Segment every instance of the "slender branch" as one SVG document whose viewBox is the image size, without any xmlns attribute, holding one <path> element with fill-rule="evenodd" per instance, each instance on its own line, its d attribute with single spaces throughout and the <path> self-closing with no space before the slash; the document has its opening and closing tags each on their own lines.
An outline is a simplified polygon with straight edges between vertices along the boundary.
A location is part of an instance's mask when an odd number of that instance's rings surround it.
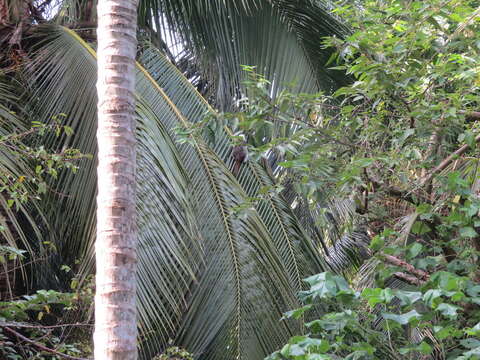
<svg viewBox="0 0 480 360">
<path fill-rule="evenodd" d="M 401 272 L 397 272 L 393 275 L 397 278 L 410 284 L 418 286 L 422 286 L 425 282 L 426 281 L 421 280 L 414 276 Z"/>
<path fill-rule="evenodd" d="M 480 118 L 480 112 L 476 111 L 472 112 L 463 112 L 467 121 L 472 121 L 479 120 Z"/>
<path fill-rule="evenodd" d="M 8 327 L 3 327 L 4 329 L 17 337 L 22 340 L 38 348 L 43 351 L 48 352 L 67 359 L 74 360 L 87 360 L 89 359 L 75 357 L 65 354 L 64 354 L 53 349 L 47 347 L 28 338 L 14 330 Z"/>
<path fill-rule="evenodd" d="M 365 169 L 364 174 L 369 182 L 370 182 L 376 187 L 380 190 L 383 191 L 389 195 L 406 201 L 414 205 L 418 205 L 419 201 L 414 198 L 412 194 L 399 188 L 387 185 L 379 180 L 374 178 L 368 174 L 366 167 Z M 427 199 L 421 199 L 425 201 Z"/>
<path fill-rule="evenodd" d="M 11 327 L 22 328 L 43 329 L 51 329 L 65 327 L 80 327 L 84 326 L 87 327 L 91 327 L 95 325 L 91 324 L 83 324 L 79 323 L 75 324 L 63 324 L 46 326 L 40 325 L 32 325 L 14 322 L 0 322 L 0 327 Z"/>
<path fill-rule="evenodd" d="M 427 272 L 423 271 L 424 270 L 417 269 L 412 265 L 408 263 L 403 260 L 393 256 L 382 253 L 381 256 L 389 263 L 396 266 L 401 267 L 407 271 L 409 273 L 414 275 L 419 279 L 423 281 L 428 281 L 428 280 L 430 276 Z"/>
<path fill-rule="evenodd" d="M 446 158 L 436 167 L 426 176 L 420 181 L 420 185 L 422 186 L 429 182 L 433 177 L 434 175 L 443 170 L 453 161 L 457 158 L 462 155 L 468 150 L 470 146 L 467 144 L 465 144 L 458 149 Z M 475 139 L 475 143 L 476 143 L 480 142 L 480 135 L 477 135 Z"/>
</svg>

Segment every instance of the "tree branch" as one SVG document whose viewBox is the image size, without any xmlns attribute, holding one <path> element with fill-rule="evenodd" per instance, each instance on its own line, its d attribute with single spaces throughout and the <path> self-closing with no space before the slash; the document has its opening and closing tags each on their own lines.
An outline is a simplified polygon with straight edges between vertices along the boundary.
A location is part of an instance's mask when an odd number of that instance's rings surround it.
<svg viewBox="0 0 480 360">
<path fill-rule="evenodd" d="M 424 281 L 423 281 L 414 276 L 401 272 L 397 272 L 393 274 L 395 277 L 412 285 L 421 286 L 426 282 Z"/>
<path fill-rule="evenodd" d="M 33 345 L 43 351 L 48 352 L 67 359 L 74 360 L 87 360 L 89 359 L 75 357 L 65 354 L 64 354 L 53 349 L 47 347 L 28 338 L 12 329 L 8 327 L 3 327 L 4 329 L 17 337 L 22 340 L 28 343 Z"/>
<path fill-rule="evenodd" d="M 401 267 L 407 271 L 409 273 L 415 275 L 416 278 L 422 281 L 428 281 L 430 276 L 427 272 L 423 271 L 424 270 L 417 269 L 412 265 L 408 263 L 403 260 L 393 256 L 382 253 L 381 256 L 389 263 L 396 266 Z"/>
<path fill-rule="evenodd" d="M 13 327 L 22 328 L 43 329 L 51 329 L 65 327 L 80 327 L 84 326 L 89 327 L 95 326 L 92 324 L 80 324 L 82 323 L 74 324 L 63 324 L 46 326 L 40 325 L 33 325 L 21 323 L 13 322 L 0 322 L 0 327 Z"/>
<path fill-rule="evenodd" d="M 457 158 L 462 155 L 468 150 L 470 146 L 467 144 L 465 144 L 458 149 L 446 158 L 436 167 L 426 176 L 420 181 L 420 185 L 422 186 L 429 182 L 433 177 L 434 175 L 443 170 L 452 162 Z M 478 136 L 475 139 L 475 143 L 476 143 L 480 142 L 480 135 L 476 135 Z"/>
<path fill-rule="evenodd" d="M 476 111 L 468 112 L 464 111 L 460 111 L 460 113 L 464 114 L 467 122 L 472 121 L 479 120 L 480 118 L 480 112 Z"/>
</svg>

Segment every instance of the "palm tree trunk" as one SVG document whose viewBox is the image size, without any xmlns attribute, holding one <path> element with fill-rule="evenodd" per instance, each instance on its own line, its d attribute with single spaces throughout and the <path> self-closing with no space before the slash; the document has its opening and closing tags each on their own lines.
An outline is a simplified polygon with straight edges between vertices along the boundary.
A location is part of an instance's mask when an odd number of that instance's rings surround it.
<svg viewBox="0 0 480 360">
<path fill-rule="evenodd" d="M 136 12 L 137 4 L 135 0 L 98 0 L 98 79 L 97 83 L 98 99 L 98 128 L 97 132 L 98 154 L 97 236 L 96 245 L 96 265 L 95 328 L 94 336 L 95 360 L 116 359 L 128 360 L 137 358 L 136 336 L 137 332 L 135 295 L 136 287 L 136 252 L 135 193 L 135 101 L 134 97 L 136 41 Z"/>
</svg>

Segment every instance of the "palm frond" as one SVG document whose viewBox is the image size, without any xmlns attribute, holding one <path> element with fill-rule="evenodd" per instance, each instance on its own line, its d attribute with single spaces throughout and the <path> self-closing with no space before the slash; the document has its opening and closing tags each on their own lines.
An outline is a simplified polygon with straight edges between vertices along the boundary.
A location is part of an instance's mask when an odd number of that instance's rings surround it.
<svg viewBox="0 0 480 360">
<path fill-rule="evenodd" d="M 159 119 L 140 96 L 137 108 L 138 130 L 138 158 L 139 169 L 137 175 L 138 219 L 140 244 L 138 275 L 139 315 L 142 333 L 151 332 L 153 328 L 163 335 L 162 343 L 166 343 L 180 321 L 185 303 L 185 298 L 202 262 L 201 242 L 189 198 L 189 181 L 174 145 Z M 47 122 L 53 114 L 61 112 L 66 114 L 65 123 L 74 129 L 76 135 L 69 139 L 51 138 L 48 146 L 61 148 L 66 145 L 80 149 L 84 153 L 96 154 L 96 61 L 94 51 L 69 29 L 42 25 L 34 34 L 36 46 L 31 51 L 32 60 L 27 75 L 38 103 L 34 104 L 37 116 Z M 73 264 L 77 258 L 82 260 L 79 271 L 86 275 L 94 270 L 93 256 L 95 235 L 96 160 L 82 163 L 78 174 L 62 173 L 54 184 L 56 193 L 68 195 L 60 197 L 52 195 L 44 202 L 52 230 L 48 238 L 57 245 L 58 253 L 53 255 L 48 265 L 55 271 L 55 264 Z M 58 278 L 57 288 L 67 281 L 46 271 L 48 278 Z"/>
<path fill-rule="evenodd" d="M 277 249 L 287 268 L 298 268 L 302 266 L 294 263 L 301 260 L 305 255 L 310 258 L 308 275 L 321 271 L 324 267 L 318 251 L 314 248 L 308 235 L 303 231 L 288 205 L 280 196 L 275 196 L 264 201 L 260 202 L 256 209 L 267 227 L 273 239 L 280 241 L 277 245 Z M 149 71 L 161 87 L 182 113 L 186 115 L 187 122 L 195 123 L 203 120 L 208 114 L 212 114 L 213 110 L 178 70 L 174 69 L 168 60 L 157 50 L 150 48 L 144 52 L 139 59 Z M 249 161 L 246 166 L 242 168 L 239 178 L 239 182 L 249 197 L 255 197 L 259 195 L 259 190 L 263 187 L 274 185 L 274 181 L 268 174 L 263 167 Z M 231 156 L 232 144 L 222 127 L 214 136 L 207 139 L 214 152 L 224 161 L 228 168 L 232 168 L 233 157 Z M 293 287 L 298 289 L 300 285 L 297 278 Z M 300 252 L 294 249 L 299 246 L 304 249 Z M 192 99 L 197 99 L 194 106 L 192 106 Z M 178 86 L 179 81 L 183 86 Z"/>
<path fill-rule="evenodd" d="M 287 333 L 280 331 L 275 337 L 267 323 L 276 323 L 274 314 L 295 304 L 294 290 L 299 284 L 292 288 L 288 278 L 288 270 L 275 245 L 276 234 L 270 234 L 255 210 L 243 217 L 232 216 L 232 210 L 241 204 L 247 196 L 217 155 L 226 161 L 230 160 L 231 145 L 224 133 L 218 137 L 211 150 L 200 140 L 195 140 L 195 146 L 187 145 L 180 148 L 188 170 L 192 177 L 192 192 L 198 196 L 197 204 L 202 204 L 199 214 L 199 223 L 207 248 L 207 258 L 212 259 L 207 264 L 201 281 L 192 297 L 192 310 L 187 313 L 179 340 L 188 348 L 193 345 L 194 352 L 205 354 L 206 358 L 226 358 L 225 349 L 216 347 L 225 345 L 224 341 L 229 338 L 232 343 L 229 347 L 231 356 L 237 355 L 247 358 L 249 350 L 266 355 L 272 343 L 266 339 L 278 339 L 278 345 Z M 171 64 L 166 58 L 157 51 L 151 49 L 143 53 L 141 59 L 152 76 L 145 76 L 158 83 L 157 93 L 151 92 L 151 84 L 145 84 L 140 91 L 160 111 L 163 91 L 167 94 L 184 125 L 202 120 L 211 109 L 190 84 Z M 249 301 L 251 288 L 256 289 L 263 299 L 261 305 L 256 296 Z M 236 284 L 236 288 L 217 287 L 221 283 Z M 173 129 L 178 123 L 165 122 Z M 288 263 L 299 261 L 294 257 Z M 234 265 L 230 270 L 223 267 Z M 245 282 L 254 282 L 246 287 Z M 263 323 L 258 322 L 258 318 L 263 318 Z M 258 267 L 255 272 L 251 267 Z"/>
<path fill-rule="evenodd" d="M 137 75 L 138 205 L 139 245 L 139 313 L 144 355 L 148 357 L 162 350 L 171 338 L 206 359 L 245 358 L 261 358 L 286 341 L 299 324 L 287 323 L 277 325 L 282 312 L 296 306 L 295 292 L 299 287 L 298 274 L 291 277 L 290 271 L 296 267 L 308 270 L 297 250 L 290 252 L 287 240 L 301 248 L 302 230 L 292 230 L 297 238 L 279 234 L 274 223 L 274 212 L 272 206 L 252 210 L 245 216 L 234 216 L 234 209 L 244 202 L 247 195 L 225 164 L 230 155 L 231 148 L 226 135 L 210 145 L 200 139 L 192 138 L 193 145 L 175 143 L 176 133 L 172 130 L 178 125 L 201 120 L 211 109 L 190 84 L 163 56 L 151 60 L 148 72 L 139 65 Z M 74 129 L 76 135 L 71 138 L 48 139 L 51 148 L 74 147 L 85 153 L 96 154 L 95 135 L 96 127 L 95 52 L 71 30 L 49 26 L 39 26 L 31 39 L 30 63 L 25 74 L 32 90 L 31 107 L 41 121 L 48 121 L 56 114 L 65 113 L 65 123 Z M 72 263 L 75 258 L 82 258 L 81 271 L 88 273 L 94 267 L 92 258 L 95 227 L 95 160 L 85 162 L 77 174 L 61 173 L 54 186 L 55 193 L 69 196 L 53 195 L 43 203 L 51 225 L 51 240 L 57 244 L 59 251 L 49 264 Z M 287 207 L 276 204 L 277 219 L 293 222 Z M 311 247 L 311 271 L 315 273 L 321 264 Z"/>
<path fill-rule="evenodd" d="M 243 1 L 216 1 L 142 0 L 139 5 L 140 17 L 146 22 L 154 20 L 167 32 L 171 32 L 183 39 L 185 47 L 192 50 L 202 65 L 203 75 L 215 83 L 217 91 L 217 106 L 222 109 L 229 109 L 241 95 L 240 89 L 244 76 L 240 65 L 256 66 L 258 72 L 264 74 L 272 84 L 271 92 L 273 96 L 288 83 L 296 83 L 296 90 L 304 92 L 315 92 L 321 89 L 329 90 L 345 82 L 345 76 L 325 69 L 325 64 L 332 53 L 321 46 L 321 37 L 334 35 L 342 37 L 347 33 L 346 27 L 323 6 L 316 1 L 306 0 L 300 2 L 286 1 L 253 0 Z"/>
<path fill-rule="evenodd" d="M 45 227 L 44 216 L 37 202 L 18 203 L 12 207 L 7 204 L 8 194 L 3 190 L 0 196 L 0 223 L 2 227 L 0 245 L 6 245 L 16 248 L 27 250 L 31 256 L 29 262 L 36 262 L 43 254 L 43 240 L 41 229 Z M 12 78 L 0 75 L 0 136 L 5 136 L 24 133 L 30 126 L 30 120 L 25 108 L 22 96 L 24 88 Z M 28 179 L 35 176 L 33 166 L 29 161 L 15 150 L 5 144 L 2 139 L 0 146 L 0 172 L 3 179 L 9 178 L 13 181 L 23 176 Z M 33 195 L 37 191 L 33 184 L 26 183 L 26 190 Z M 21 271 L 25 284 L 29 284 L 25 267 L 21 266 Z"/>
<path fill-rule="evenodd" d="M 209 359 L 240 358 L 257 358 L 268 353 L 272 346 L 279 346 L 290 333 L 287 326 L 274 327 L 278 320 L 279 311 L 295 305 L 294 293 L 291 288 L 280 260 L 277 256 L 273 242 L 262 221 L 255 211 L 239 218 L 231 214 L 231 210 L 241 204 L 246 196 L 236 182 L 230 172 L 214 154 L 204 146 L 198 146 L 198 151 L 202 159 L 223 223 L 215 229 L 209 229 L 209 233 L 218 234 L 207 250 L 206 256 L 211 259 L 208 263 L 199 285 L 193 293 L 191 306 L 183 324 L 179 340 L 186 346 L 193 346 L 194 353 L 203 355 Z M 230 343 L 229 350 L 225 350 L 226 345 L 225 340 Z M 214 219 L 210 214 L 210 228 Z M 219 326 L 223 327 L 215 331 Z"/>
</svg>

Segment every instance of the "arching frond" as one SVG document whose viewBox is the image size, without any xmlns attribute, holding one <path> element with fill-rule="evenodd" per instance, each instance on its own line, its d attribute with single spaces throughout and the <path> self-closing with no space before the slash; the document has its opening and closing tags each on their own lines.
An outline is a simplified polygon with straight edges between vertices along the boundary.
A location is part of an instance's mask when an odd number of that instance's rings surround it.
<svg viewBox="0 0 480 360">
<path fill-rule="evenodd" d="M 138 96 L 137 115 L 138 166 L 137 179 L 139 250 L 139 278 L 138 291 L 141 328 L 143 333 L 155 330 L 163 337 L 162 343 L 166 343 L 179 324 L 185 307 L 187 294 L 202 264 L 201 238 L 197 228 L 195 215 L 190 201 L 189 180 L 175 147 L 159 118 L 142 98 Z M 70 30 L 48 26 L 37 28 L 35 35 L 37 45 L 31 52 L 32 61 L 27 75 L 36 97 L 40 99 L 34 108 L 38 118 L 48 121 L 52 115 L 61 112 L 66 114 L 65 123 L 74 129 L 76 135 L 69 139 L 50 138 L 49 146 L 58 147 L 68 146 L 77 148 L 85 153 L 96 154 L 96 61 L 94 51 Z M 62 173 L 54 184 L 56 194 L 65 194 L 59 198 L 53 194 L 44 200 L 44 205 L 51 227 L 48 240 L 56 242 L 58 252 L 48 266 L 55 271 L 55 264 L 72 263 L 78 257 L 81 261 L 80 271 L 84 274 L 91 273 L 94 268 L 93 257 L 95 234 L 96 159 L 94 159 L 83 163 L 78 174 Z M 43 283 L 58 277 L 46 272 Z M 63 284 L 59 277 L 57 287 Z"/>
<path fill-rule="evenodd" d="M 173 339 L 205 359 L 248 358 L 262 358 L 286 341 L 299 324 L 291 322 L 278 326 L 278 320 L 283 312 L 296 306 L 295 293 L 301 288 L 300 278 L 323 269 L 318 254 L 298 225 L 288 206 L 279 199 L 263 202 L 243 216 L 235 216 L 235 209 L 269 180 L 261 167 L 253 164 L 244 169 L 240 184 L 229 169 L 231 146 L 225 133 L 212 143 L 193 136 L 188 143 L 176 143 L 175 127 L 202 120 L 212 110 L 191 85 L 160 53 L 146 60 L 147 70 L 138 65 L 137 79 L 138 205 L 139 249 L 139 313 L 144 355 L 148 357 L 160 351 Z M 58 113 L 65 113 L 65 124 L 73 128 L 76 135 L 71 138 L 49 139 L 47 145 L 53 148 L 73 147 L 96 156 L 95 134 L 96 130 L 95 52 L 72 31 L 61 27 L 39 26 L 31 37 L 30 61 L 25 72 L 32 94 L 30 110 L 45 122 Z M 93 270 L 93 248 L 95 229 L 95 160 L 85 160 L 77 174 L 62 173 L 53 185 L 56 193 L 44 201 L 44 210 L 51 222 L 50 240 L 55 241 L 59 250 L 51 259 L 50 265 L 72 262 L 76 257 L 81 259 L 81 271 L 86 274 Z M 43 284 L 57 277 L 44 275 Z"/>
<path fill-rule="evenodd" d="M 247 196 L 242 190 L 233 191 L 239 185 L 220 159 L 212 161 L 212 150 L 225 161 L 230 162 L 231 146 L 226 135 L 221 133 L 211 145 L 211 150 L 195 140 L 195 146 L 186 145 L 181 151 L 192 176 L 193 193 L 198 195 L 198 204 L 202 204 L 199 214 L 201 230 L 207 244 L 215 244 L 214 255 L 223 250 L 232 259 L 236 274 L 244 274 L 245 268 L 253 267 L 255 258 L 260 255 L 266 259 L 269 266 L 261 265 L 265 260 L 260 261 L 260 271 L 253 272 L 248 278 L 258 284 L 245 287 L 243 275 L 240 280 L 234 276 L 226 283 L 237 284 L 238 294 L 234 296 L 235 301 L 229 301 L 227 296 L 221 296 L 215 292 L 213 286 L 201 282 L 198 288 L 202 304 L 197 304 L 197 293 L 193 295 L 192 311 L 187 314 L 180 340 L 187 346 L 191 344 L 208 358 L 224 358 L 225 350 L 219 350 L 216 346 L 225 346 L 223 340 L 217 344 L 218 339 L 228 339 L 224 331 L 231 331 L 232 321 L 238 329 L 234 336 L 238 337 L 236 346 L 234 341 L 230 346 L 232 357 L 239 349 L 242 357 L 249 355 L 247 349 L 264 355 L 268 353 L 267 338 L 280 340 L 283 336 L 281 331 L 274 338 L 269 327 L 264 326 L 269 320 L 273 325 L 276 321 L 271 315 L 272 309 L 280 309 L 295 303 L 294 296 L 295 290 L 300 288 L 298 281 L 294 284 L 288 281 L 290 276 L 287 264 L 295 267 L 302 255 L 285 258 L 279 248 L 277 242 L 295 241 L 284 237 L 279 239 L 278 233 L 269 233 L 271 224 L 267 225 L 261 207 L 256 211 L 250 212 L 247 216 L 238 218 L 232 215 L 232 210 L 239 206 Z M 166 93 L 183 119 L 183 125 L 203 120 L 206 114 L 212 110 L 180 73 L 172 67 L 165 57 L 153 49 L 146 51 L 140 59 L 148 69 L 151 80 L 156 79 L 158 93 L 152 93 L 146 83 L 140 90 L 153 106 L 161 106 L 162 91 Z M 226 255 L 221 255 L 213 267 L 207 264 L 203 280 L 210 281 L 212 275 L 215 283 L 221 285 L 224 271 L 220 271 L 225 264 Z M 218 302 L 221 297 L 224 301 L 218 304 L 222 309 L 225 305 L 238 314 L 232 319 L 228 311 L 204 309 L 211 302 L 206 302 L 205 296 L 214 297 L 212 301 Z M 247 289 L 252 289 L 269 294 L 259 303 L 246 301 L 250 295 Z M 263 319 L 263 326 L 255 322 L 255 326 L 251 328 L 254 314 Z M 250 237 L 246 244 L 240 229 L 246 230 L 255 240 Z M 242 256 L 251 245 L 254 251 L 246 258 Z M 194 331 L 199 326 L 205 327 L 212 326 L 209 331 Z M 277 280 L 270 278 L 271 269 L 276 269 Z M 250 175 L 248 183 L 258 182 L 258 178 Z M 230 330 L 223 326 L 228 319 Z M 240 178 L 240 183 L 246 189 L 245 181 Z M 267 307 L 271 309 L 269 314 L 263 313 Z M 245 264 L 242 259 L 247 259 L 250 265 Z M 252 343 L 245 348 L 245 341 Z M 229 186 L 222 185 L 227 179 Z M 170 123 L 172 129 L 178 124 Z M 281 216 L 286 216 L 284 207 Z M 253 338 L 246 334 L 256 334 Z M 277 299 L 269 305 L 271 299 Z M 243 324 L 246 318 L 251 319 Z M 276 284 L 272 289 L 272 281 Z M 220 331 L 215 337 L 215 331 Z"/>
<path fill-rule="evenodd" d="M 22 93 L 26 90 L 12 78 L 0 74 L 0 138 L 0 174 L 5 185 L 10 181 L 14 182 L 21 177 L 28 178 L 34 177 L 34 170 L 29 160 L 23 156 L 3 138 L 15 134 L 19 135 L 25 133 L 29 127 L 30 118 L 24 108 L 25 104 L 22 98 Z M 31 201 L 26 203 L 18 202 L 13 206 L 8 205 L 9 195 L 3 189 L 0 198 L 0 226 L 2 227 L 0 245 L 7 245 L 12 247 L 25 249 L 34 256 L 30 260 L 34 263 L 42 254 L 43 245 L 41 229 L 48 225 L 44 221 L 44 215 L 37 202 Z M 26 191 L 33 195 L 36 191 L 36 186 L 26 182 Z M 21 270 L 24 282 L 28 285 L 25 269 L 22 265 Z M 19 144 L 23 143 L 23 138 Z"/>
<path fill-rule="evenodd" d="M 298 91 L 315 92 L 321 89 L 330 90 L 345 82 L 345 76 L 326 69 L 326 63 L 332 53 L 322 47 L 321 39 L 326 36 L 343 36 L 349 32 L 330 12 L 328 7 L 317 1 L 307 0 L 298 1 L 262 0 L 235 1 L 209 0 L 190 1 L 168 0 L 142 0 L 139 6 L 141 25 L 151 22 L 184 41 L 184 47 L 191 49 L 202 65 L 203 76 L 208 78 L 216 84 L 217 104 L 221 109 L 228 109 L 240 95 L 240 86 L 244 78 L 240 65 L 256 66 L 258 72 L 264 74 L 272 83 L 272 96 L 288 83 L 296 82 Z"/>
</svg>

